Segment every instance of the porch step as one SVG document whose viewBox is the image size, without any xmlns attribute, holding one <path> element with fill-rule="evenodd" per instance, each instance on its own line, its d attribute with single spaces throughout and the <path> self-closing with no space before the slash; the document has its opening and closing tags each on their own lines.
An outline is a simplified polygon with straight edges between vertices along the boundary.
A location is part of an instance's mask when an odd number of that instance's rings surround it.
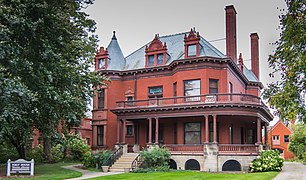
<svg viewBox="0 0 306 180">
<path fill-rule="evenodd" d="M 138 153 L 125 153 L 127 154 L 123 154 L 110 168 L 110 172 L 124 172 L 124 169 L 127 168 L 131 168 L 131 165 L 134 160 L 138 155 Z"/>
</svg>

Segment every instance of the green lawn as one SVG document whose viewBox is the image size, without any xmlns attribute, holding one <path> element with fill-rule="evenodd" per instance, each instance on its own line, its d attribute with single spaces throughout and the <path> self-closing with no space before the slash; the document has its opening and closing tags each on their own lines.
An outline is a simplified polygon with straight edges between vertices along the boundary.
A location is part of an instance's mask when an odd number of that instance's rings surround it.
<svg viewBox="0 0 306 180">
<path fill-rule="evenodd" d="M 210 173 L 198 172 L 184 171 L 186 172 L 180 171 L 176 171 L 178 172 L 167 172 L 145 173 L 128 173 L 116 175 L 106 176 L 101 177 L 97 178 L 92 178 L 92 180 L 97 180 L 101 179 L 106 180 L 114 180 L 114 179 L 118 180 L 122 179 L 123 180 L 127 179 L 144 180 L 155 180 L 159 179 L 168 180 L 189 180 L 212 179 L 219 179 L 217 180 L 225 179 L 246 180 L 270 180 L 274 178 L 279 172 L 274 172 L 252 173 Z"/>
<path fill-rule="evenodd" d="M 60 166 L 65 166 L 73 164 L 76 164 L 74 163 L 56 163 L 54 164 L 45 164 L 37 165 L 35 166 L 35 170 L 34 172 L 35 176 L 33 177 L 28 176 L 27 178 L 4 178 L 8 180 L 19 179 L 17 180 L 24 179 L 30 179 L 49 180 L 60 180 L 70 178 L 80 177 L 82 174 L 82 173 L 70 170 L 65 169 Z"/>
</svg>

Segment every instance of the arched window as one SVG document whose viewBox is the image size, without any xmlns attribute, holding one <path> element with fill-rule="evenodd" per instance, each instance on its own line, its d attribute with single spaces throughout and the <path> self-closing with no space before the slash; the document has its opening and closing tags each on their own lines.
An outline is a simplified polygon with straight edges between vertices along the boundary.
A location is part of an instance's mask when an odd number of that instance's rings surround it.
<svg viewBox="0 0 306 180">
<path fill-rule="evenodd" d="M 241 171 L 241 165 L 238 161 L 234 160 L 229 160 L 225 162 L 222 167 L 222 171 Z"/>
<path fill-rule="evenodd" d="M 194 159 L 190 159 L 186 161 L 185 166 L 185 170 L 200 170 L 200 165 L 198 161 Z"/>
</svg>

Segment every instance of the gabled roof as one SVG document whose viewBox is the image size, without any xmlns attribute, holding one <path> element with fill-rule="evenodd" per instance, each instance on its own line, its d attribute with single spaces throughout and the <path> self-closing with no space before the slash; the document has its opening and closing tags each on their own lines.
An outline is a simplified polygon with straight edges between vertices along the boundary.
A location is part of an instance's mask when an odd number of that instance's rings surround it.
<svg viewBox="0 0 306 180">
<path fill-rule="evenodd" d="M 286 128 L 292 133 L 293 133 L 293 130 L 287 126 L 280 120 L 269 130 L 269 133 L 273 131 L 278 125 L 282 125 Z"/>
<path fill-rule="evenodd" d="M 167 58 L 167 63 L 165 64 L 170 64 L 171 62 L 176 60 L 183 59 L 184 57 L 184 40 L 185 34 L 188 36 L 189 32 L 184 32 L 184 33 L 180 33 L 172 35 L 160 36 L 159 39 L 162 43 L 166 42 L 168 51 L 167 52 L 169 56 Z M 151 43 L 150 42 L 140 48 L 126 57 L 126 65 L 124 69 L 122 70 L 127 70 L 144 68 L 145 66 L 145 47 L 149 45 Z M 202 37 L 201 36 L 200 43 L 200 56 L 207 56 L 221 58 L 226 58 L 226 56 L 208 42 Z"/>
</svg>

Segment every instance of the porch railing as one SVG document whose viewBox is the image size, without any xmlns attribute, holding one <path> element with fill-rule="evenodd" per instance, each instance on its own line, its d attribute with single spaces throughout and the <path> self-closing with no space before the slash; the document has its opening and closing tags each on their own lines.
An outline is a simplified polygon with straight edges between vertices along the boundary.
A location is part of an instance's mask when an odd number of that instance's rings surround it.
<svg viewBox="0 0 306 180">
<path fill-rule="evenodd" d="M 263 105 L 260 98 L 257 96 L 249 94 L 243 94 L 228 93 L 224 94 L 211 94 L 192 96 L 185 96 L 166 98 L 155 98 L 143 100 L 125 101 L 120 101 L 116 102 L 117 106 L 117 108 L 131 108 L 146 107 L 167 106 L 187 105 L 194 104 L 206 104 L 227 103 L 246 103 L 250 104 Z"/>
<path fill-rule="evenodd" d="M 140 167 L 141 166 L 143 161 L 141 156 L 139 153 L 138 155 L 133 161 L 131 165 L 131 170 L 133 170 Z"/>
<path fill-rule="evenodd" d="M 120 145 L 112 154 L 107 160 L 106 164 L 107 166 L 111 166 L 123 153 L 123 146 Z"/>
<path fill-rule="evenodd" d="M 167 145 L 163 145 L 163 147 L 169 149 L 170 152 L 183 153 L 203 153 L 204 151 L 203 144 L 165 144 Z"/>
<path fill-rule="evenodd" d="M 224 153 L 222 154 L 232 153 L 237 154 L 242 153 L 253 154 L 257 154 L 259 151 L 259 149 L 257 145 L 248 145 L 232 144 L 219 144 L 219 154 L 220 154 Z"/>
</svg>

